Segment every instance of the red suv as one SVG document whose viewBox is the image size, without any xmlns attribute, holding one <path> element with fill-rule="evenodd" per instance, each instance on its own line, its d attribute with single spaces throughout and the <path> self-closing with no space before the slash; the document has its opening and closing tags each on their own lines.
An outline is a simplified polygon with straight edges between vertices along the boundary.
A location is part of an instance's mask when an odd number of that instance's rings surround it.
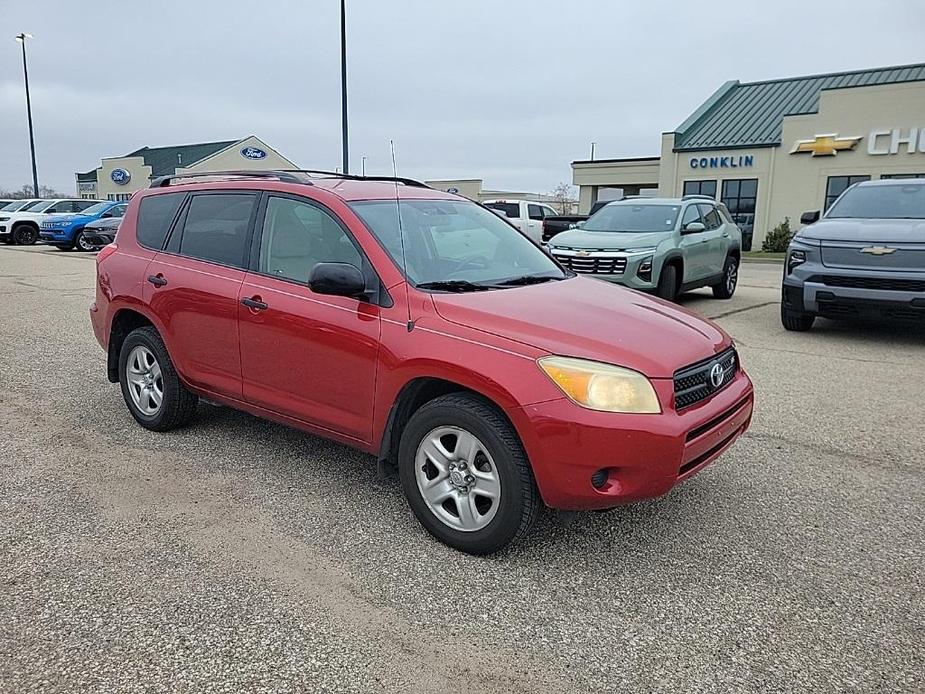
<svg viewBox="0 0 925 694">
<path fill-rule="evenodd" d="M 345 443 L 396 467 L 409 504 L 424 528 L 443 542 L 474 555 L 494 552 L 526 533 L 543 504 L 557 509 L 603 509 L 663 494 L 722 454 L 750 424 L 754 393 L 729 336 L 719 326 L 654 297 L 570 273 L 499 216 L 475 203 L 407 179 L 377 179 L 302 172 L 250 172 L 163 178 L 133 196 L 116 239 L 98 255 L 96 300 L 90 309 L 95 334 L 108 355 L 108 380 L 119 383 L 130 413 L 145 428 L 166 432 L 191 420 L 199 396 Z"/>
</svg>

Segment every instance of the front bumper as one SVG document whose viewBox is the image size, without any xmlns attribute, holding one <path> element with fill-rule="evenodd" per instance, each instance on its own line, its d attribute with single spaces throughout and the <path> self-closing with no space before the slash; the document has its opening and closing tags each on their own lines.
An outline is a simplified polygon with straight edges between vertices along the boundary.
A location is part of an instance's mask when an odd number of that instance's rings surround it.
<svg viewBox="0 0 925 694">
<path fill-rule="evenodd" d="M 868 318 L 925 321 L 925 273 L 892 272 L 886 273 L 877 273 L 829 268 L 817 263 L 806 263 L 796 267 L 792 273 L 784 277 L 782 295 L 783 304 L 792 310 L 830 318 Z"/>
<path fill-rule="evenodd" d="M 45 243 L 55 245 L 60 244 L 71 243 L 73 239 L 73 235 L 70 230 L 56 229 L 48 229 L 42 228 L 39 233 L 39 241 Z"/>
<path fill-rule="evenodd" d="M 662 495 L 679 482 L 695 474 L 723 453 L 750 425 L 753 409 L 753 387 L 747 375 L 740 369 L 731 383 L 711 398 L 679 412 L 666 407 L 660 415 L 633 415 L 598 412 L 582 408 L 565 398 L 513 409 L 509 413 L 523 440 L 542 498 L 548 507 L 569 510 L 604 509 Z M 652 381 L 663 405 L 673 399 L 672 379 Z M 598 478 L 599 487 L 591 481 L 597 472 Z"/>
</svg>

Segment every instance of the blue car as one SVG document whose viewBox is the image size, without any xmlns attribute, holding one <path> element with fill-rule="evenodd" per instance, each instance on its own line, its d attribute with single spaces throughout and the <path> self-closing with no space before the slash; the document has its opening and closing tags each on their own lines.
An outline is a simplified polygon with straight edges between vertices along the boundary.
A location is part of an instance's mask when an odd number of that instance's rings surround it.
<svg viewBox="0 0 925 694">
<path fill-rule="evenodd" d="M 105 201 L 94 204 L 78 214 L 66 214 L 56 215 L 43 222 L 40 231 L 40 239 L 43 243 L 54 246 L 61 250 L 69 250 L 76 247 L 80 251 L 94 251 L 98 247 L 85 238 L 84 229 L 87 224 L 101 219 L 120 218 L 124 215 L 128 203 L 124 201 Z"/>
</svg>

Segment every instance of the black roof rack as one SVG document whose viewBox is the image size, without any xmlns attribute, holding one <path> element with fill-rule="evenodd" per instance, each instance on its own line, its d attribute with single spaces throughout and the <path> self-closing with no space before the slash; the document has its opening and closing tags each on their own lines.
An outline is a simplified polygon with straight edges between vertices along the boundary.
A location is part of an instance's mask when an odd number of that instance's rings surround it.
<svg viewBox="0 0 925 694">
<path fill-rule="evenodd" d="M 375 175 L 370 176 L 351 174 L 346 174 L 322 170 L 297 169 L 285 170 L 281 172 L 312 174 L 344 179 L 348 180 L 390 182 L 395 182 L 414 187 L 427 188 L 431 187 L 422 182 L 417 180 L 403 177 L 395 177 Z"/>
<path fill-rule="evenodd" d="M 151 188 L 168 187 L 173 180 L 192 178 L 220 177 L 274 179 L 284 182 L 311 185 L 311 181 L 306 178 L 294 175 L 295 172 L 272 170 L 247 171 L 241 170 L 230 170 L 228 171 L 196 172 L 183 173 L 161 176 L 153 180 L 150 186 Z"/>
</svg>

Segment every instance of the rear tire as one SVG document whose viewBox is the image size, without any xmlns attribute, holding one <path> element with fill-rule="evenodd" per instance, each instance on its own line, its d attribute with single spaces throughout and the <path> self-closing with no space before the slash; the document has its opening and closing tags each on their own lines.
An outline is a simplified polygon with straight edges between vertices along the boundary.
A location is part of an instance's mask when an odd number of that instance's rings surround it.
<svg viewBox="0 0 925 694">
<path fill-rule="evenodd" d="M 678 292 L 678 286 L 677 267 L 674 265 L 667 265 L 662 268 L 659 278 L 656 290 L 656 295 L 665 300 L 675 302 Z"/>
<path fill-rule="evenodd" d="M 162 432 L 183 426 L 193 418 L 199 397 L 187 390 L 180 381 L 161 337 L 154 327 L 147 326 L 133 330 L 126 338 L 121 348 L 119 359 L 119 379 L 124 400 L 131 414 L 140 425 L 150 430 Z"/>
<path fill-rule="evenodd" d="M 496 552 L 526 535 L 539 513 L 541 504 L 531 467 L 517 433 L 508 421 L 493 405 L 474 395 L 466 393 L 452 393 L 432 400 L 416 411 L 404 428 L 399 447 L 399 474 L 405 495 L 413 512 L 421 524 L 432 536 L 451 547 L 473 555 L 484 555 Z M 424 498 L 425 489 L 431 490 L 429 500 Z M 460 484 L 468 486 L 464 492 Z"/>
<path fill-rule="evenodd" d="M 714 297 L 720 299 L 728 300 L 734 295 L 737 285 L 739 262 L 733 255 L 727 256 L 724 264 L 722 281 L 712 287 Z"/>
<path fill-rule="evenodd" d="M 15 243 L 19 245 L 34 245 L 38 238 L 38 230 L 27 224 L 23 224 L 13 229 L 12 233 Z"/>
<path fill-rule="evenodd" d="M 789 331 L 804 332 L 810 330 L 813 325 L 815 320 L 815 315 L 793 310 L 788 308 L 782 304 L 781 307 L 781 321 L 784 328 Z"/>
</svg>

